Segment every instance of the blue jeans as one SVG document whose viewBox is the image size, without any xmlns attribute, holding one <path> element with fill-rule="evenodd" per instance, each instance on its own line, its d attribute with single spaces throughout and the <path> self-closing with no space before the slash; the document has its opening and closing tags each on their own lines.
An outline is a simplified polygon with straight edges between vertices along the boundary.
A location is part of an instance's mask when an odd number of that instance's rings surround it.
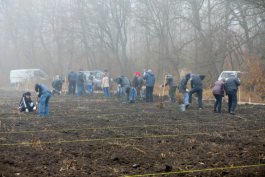
<svg viewBox="0 0 265 177">
<path fill-rule="evenodd" d="M 71 94 L 75 94 L 76 85 L 76 81 L 69 81 L 68 94 L 70 95 Z"/>
<path fill-rule="evenodd" d="M 146 102 L 153 102 L 153 88 L 155 87 L 150 87 L 146 86 Z"/>
<path fill-rule="evenodd" d="M 131 103 L 135 102 L 137 96 L 137 92 L 135 88 L 133 86 L 130 91 L 129 102 Z"/>
<path fill-rule="evenodd" d="M 93 84 L 91 83 L 87 83 L 86 86 L 86 93 L 88 94 L 92 94 L 93 92 Z"/>
<path fill-rule="evenodd" d="M 201 108 L 202 108 L 202 89 L 194 88 L 189 92 L 189 102 L 191 105 L 192 101 L 192 94 L 197 93 L 198 99 L 198 107 Z"/>
<path fill-rule="evenodd" d="M 109 97 L 110 97 L 109 88 L 110 87 L 104 87 L 103 90 L 104 96 Z"/>
<path fill-rule="evenodd" d="M 40 98 L 39 106 L 38 115 L 40 116 L 44 116 L 42 115 L 48 116 L 49 114 L 49 102 L 51 95 L 51 93 L 49 92 L 45 92 L 47 93 L 43 93 Z"/>
<path fill-rule="evenodd" d="M 228 112 L 231 113 L 229 112 L 234 112 L 237 104 L 237 93 L 233 93 L 231 94 L 227 94 L 228 96 Z"/>
<path fill-rule="evenodd" d="M 84 85 L 82 84 L 77 84 L 77 90 L 78 88 L 77 93 L 78 96 L 82 96 L 83 95 Z"/>
<path fill-rule="evenodd" d="M 186 90 L 183 94 L 183 102 L 185 105 L 189 105 L 189 94 Z"/>
<path fill-rule="evenodd" d="M 224 96 L 220 95 L 214 95 L 216 100 L 214 106 L 214 111 L 219 112 L 217 113 L 221 113 L 222 101 L 222 97 Z"/>
</svg>

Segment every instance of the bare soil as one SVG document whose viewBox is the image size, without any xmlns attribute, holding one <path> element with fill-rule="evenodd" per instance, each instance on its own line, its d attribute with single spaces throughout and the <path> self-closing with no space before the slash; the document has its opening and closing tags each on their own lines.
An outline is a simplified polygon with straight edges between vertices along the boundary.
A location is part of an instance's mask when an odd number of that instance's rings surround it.
<svg viewBox="0 0 265 177">
<path fill-rule="evenodd" d="M 209 177 L 265 177 L 265 166 L 247 168 L 221 169 L 216 168 L 248 165 L 265 164 L 265 106 L 251 105 L 241 105 L 237 107 L 236 115 L 226 114 L 227 103 L 223 103 L 223 114 L 213 113 L 213 102 L 205 102 L 203 111 L 198 111 L 196 102 L 185 112 L 179 112 L 178 104 L 164 103 L 164 108 L 160 109 L 158 97 L 154 103 L 139 102 L 134 104 L 126 104 L 115 98 L 105 99 L 99 94 L 92 96 L 80 98 L 76 96 L 70 96 L 52 97 L 50 103 L 50 118 L 40 118 L 34 113 L 18 113 L 16 109 L 21 95 L 21 92 L 5 91 L 1 90 L 0 96 L 0 176 L 7 177 L 19 176 L 32 177 L 36 176 L 75 177 L 109 177 L 154 174 L 154 176 Z M 191 173 L 191 170 L 200 170 L 203 169 L 216 169 L 211 171 L 204 170 Z M 185 170 L 189 172 L 178 174 L 173 173 Z"/>
</svg>

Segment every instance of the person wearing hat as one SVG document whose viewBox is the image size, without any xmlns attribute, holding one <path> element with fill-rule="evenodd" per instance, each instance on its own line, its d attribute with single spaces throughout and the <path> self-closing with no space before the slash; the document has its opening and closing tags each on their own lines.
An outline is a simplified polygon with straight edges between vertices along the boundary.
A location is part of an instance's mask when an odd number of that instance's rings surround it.
<svg viewBox="0 0 265 177">
<path fill-rule="evenodd" d="M 38 94 L 38 98 L 37 100 L 39 103 L 38 115 L 41 116 L 49 116 L 49 101 L 51 96 L 51 92 L 49 88 L 46 85 L 38 83 L 36 84 L 35 85 L 35 90 Z"/>
<path fill-rule="evenodd" d="M 232 76 L 226 80 L 225 85 L 225 91 L 228 97 L 228 113 L 232 114 L 233 115 L 235 114 L 235 110 L 237 103 L 237 95 L 238 87 L 240 86 L 240 82 L 238 78 L 233 74 L 232 75 Z"/>
<path fill-rule="evenodd" d="M 110 83 L 109 85 L 110 81 L 109 83 L 109 78 L 107 74 L 108 73 L 104 73 L 102 80 L 102 86 L 103 92 L 105 97 L 110 97 L 109 89 Z"/>
<path fill-rule="evenodd" d="M 19 104 L 19 111 L 22 112 L 32 112 L 36 110 L 36 106 L 31 99 L 31 93 L 29 92 L 25 92 L 22 96 L 22 97 Z"/>
<path fill-rule="evenodd" d="M 137 97 L 140 97 L 140 93 L 142 89 L 143 83 L 143 77 L 142 77 L 140 72 L 135 72 L 135 73 L 132 83 L 132 87 L 136 89 L 137 93 Z"/>
<path fill-rule="evenodd" d="M 151 69 L 146 70 L 148 71 L 144 71 L 144 74 L 143 79 L 146 80 L 146 102 L 153 102 L 153 91 L 155 83 L 155 76 Z"/>
</svg>

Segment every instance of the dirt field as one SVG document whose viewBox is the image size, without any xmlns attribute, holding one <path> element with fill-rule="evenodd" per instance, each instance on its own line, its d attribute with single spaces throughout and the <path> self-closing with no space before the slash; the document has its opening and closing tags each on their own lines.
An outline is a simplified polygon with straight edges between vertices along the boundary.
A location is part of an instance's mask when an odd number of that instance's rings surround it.
<svg viewBox="0 0 265 177">
<path fill-rule="evenodd" d="M 225 113 L 227 105 L 223 104 L 224 113 L 220 114 L 213 113 L 212 102 L 204 102 L 204 108 L 200 113 L 197 109 L 197 105 L 194 101 L 192 108 L 185 112 L 179 112 L 178 104 L 165 103 L 164 109 L 159 109 L 157 99 L 155 103 L 149 104 L 140 102 L 136 104 L 129 104 L 121 103 L 117 98 L 105 99 L 100 95 L 81 98 L 70 96 L 52 97 L 50 105 L 51 116 L 47 118 L 40 118 L 35 114 L 19 114 L 16 110 L 21 93 L 9 91 L 0 91 L 0 176 L 7 177 L 21 176 L 25 177 L 44 176 L 86 177 L 147 176 L 230 177 L 265 177 L 265 106 L 241 105 L 237 107 L 235 116 Z"/>
</svg>

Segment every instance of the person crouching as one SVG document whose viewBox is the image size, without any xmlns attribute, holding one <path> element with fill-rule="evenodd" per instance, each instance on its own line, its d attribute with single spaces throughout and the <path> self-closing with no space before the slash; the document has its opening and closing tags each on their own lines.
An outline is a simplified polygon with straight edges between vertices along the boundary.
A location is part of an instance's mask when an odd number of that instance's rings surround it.
<svg viewBox="0 0 265 177">
<path fill-rule="evenodd" d="M 36 106 L 31 99 L 31 93 L 29 92 L 27 92 L 23 94 L 19 104 L 19 111 L 22 112 L 32 112 L 36 110 Z"/>
</svg>

